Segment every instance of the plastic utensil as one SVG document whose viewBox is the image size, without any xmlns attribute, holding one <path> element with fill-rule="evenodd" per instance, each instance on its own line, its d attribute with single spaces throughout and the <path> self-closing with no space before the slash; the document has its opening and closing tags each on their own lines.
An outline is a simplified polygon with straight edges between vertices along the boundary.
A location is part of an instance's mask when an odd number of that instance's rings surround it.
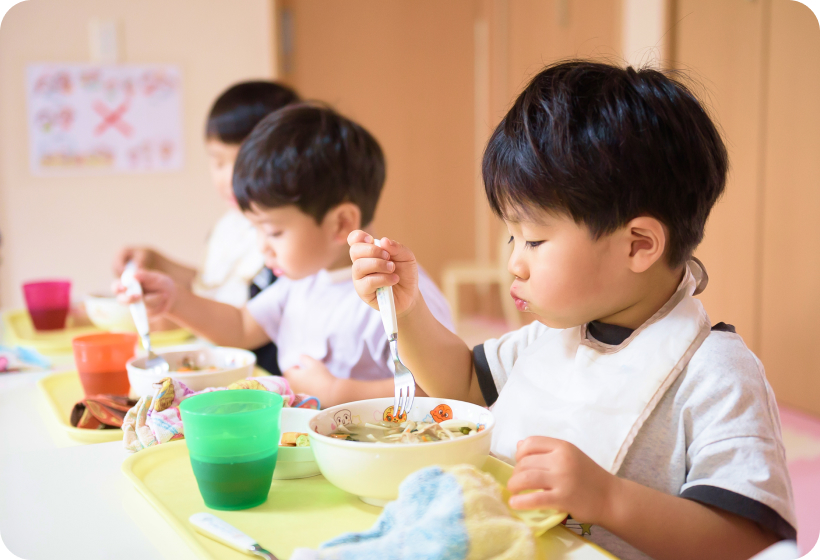
<svg viewBox="0 0 820 560">
<path fill-rule="evenodd" d="M 247 554 L 257 556 L 271 560 L 278 560 L 274 554 L 260 546 L 254 539 L 220 518 L 209 513 L 201 512 L 190 516 L 189 521 L 198 532 L 220 543 Z"/>
<path fill-rule="evenodd" d="M 138 336 L 132 333 L 101 333 L 77 337 L 73 339 L 72 344 L 75 361 L 84 392 L 86 396 L 105 394 L 128 396 L 130 389 L 126 368 L 126 364 L 134 355 Z"/>
<path fill-rule="evenodd" d="M 394 418 L 400 418 L 402 414 L 412 409 L 415 393 L 415 380 L 410 370 L 400 360 L 398 350 L 397 331 L 398 331 L 395 305 L 392 287 L 382 287 L 377 289 L 376 294 L 383 325 L 388 338 L 388 343 L 395 368 L 394 379 Z M 374 238 L 374 245 L 381 247 L 379 240 Z"/>
<path fill-rule="evenodd" d="M 254 390 L 224 390 L 196 395 L 182 401 L 180 407 L 191 464 L 202 497 L 208 507 L 220 510 L 236 510 L 254 507 L 266 501 L 275 467 L 280 437 L 280 415 L 283 404 L 283 398 L 276 393 Z"/>
<path fill-rule="evenodd" d="M 29 282 L 22 285 L 26 304 L 34 326 L 37 331 L 59 330 L 65 328 L 66 320 L 70 307 L 70 292 L 71 282 L 67 280 Z"/>
<path fill-rule="evenodd" d="M 154 353 L 151 346 L 150 337 L 150 331 L 146 308 L 143 299 L 128 306 L 132 315 L 137 331 L 148 354 L 148 358 L 145 364 L 144 368 L 152 373 L 164 374 L 171 370 L 168 362 L 162 357 Z M 134 275 L 137 269 L 136 264 L 132 261 L 128 261 L 121 277 L 121 282 L 126 288 L 126 295 L 138 295 L 141 297 L 143 293 L 141 285 L 136 279 Z"/>
</svg>

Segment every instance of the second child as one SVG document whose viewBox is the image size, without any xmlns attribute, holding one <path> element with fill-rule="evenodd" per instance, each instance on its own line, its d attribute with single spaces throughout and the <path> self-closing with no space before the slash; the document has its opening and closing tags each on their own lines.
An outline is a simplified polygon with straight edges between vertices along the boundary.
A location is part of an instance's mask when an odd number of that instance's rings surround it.
<svg viewBox="0 0 820 560">
<path fill-rule="evenodd" d="M 268 116 L 256 127 L 238 152 L 233 175 L 233 192 L 240 209 L 256 228 L 264 262 L 280 278 L 241 308 L 200 297 L 165 273 L 141 270 L 135 275 L 143 287 L 145 303 L 150 315 L 161 314 L 189 328 L 218 345 L 253 349 L 271 341 L 277 344 L 279 366 L 294 391 L 317 396 L 324 407 L 360 399 L 394 396 L 392 363 L 380 315 L 360 300 L 353 286 L 347 236 L 356 229 L 370 228 L 385 178 L 385 164 L 381 148 L 373 136 L 362 127 L 325 106 L 305 103 L 288 106 Z M 452 329 L 449 310 L 441 293 L 427 275 L 420 273 L 420 288 L 437 320 Z M 123 294 L 123 302 L 132 302 Z"/>
</svg>

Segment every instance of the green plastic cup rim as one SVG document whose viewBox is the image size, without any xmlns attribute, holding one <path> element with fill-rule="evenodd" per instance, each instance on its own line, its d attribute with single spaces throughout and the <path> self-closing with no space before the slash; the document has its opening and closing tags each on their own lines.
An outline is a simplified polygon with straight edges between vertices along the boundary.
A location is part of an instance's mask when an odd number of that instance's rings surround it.
<svg viewBox="0 0 820 560">
<path fill-rule="evenodd" d="M 277 393 L 252 389 L 236 389 L 216 391 L 194 395 L 183 400 L 180 404 L 180 411 L 189 416 L 202 417 L 229 416 L 233 418 L 251 418 L 255 416 L 263 416 L 268 413 L 268 409 L 283 405 L 284 399 Z M 208 406 L 212 404 L 229 404 L 233 402 L 261 402 L 268 398 L 272 399 L 267 407 L 249 411 L 233 412 L 227 415 L 191 410 L 195 406 Z M 234 399 L 222 400 L 225 393 L 229 393 L 231 397 L 237 397 Z M 248 396 L 261 397 L 247 400 Z"/>
</svg>

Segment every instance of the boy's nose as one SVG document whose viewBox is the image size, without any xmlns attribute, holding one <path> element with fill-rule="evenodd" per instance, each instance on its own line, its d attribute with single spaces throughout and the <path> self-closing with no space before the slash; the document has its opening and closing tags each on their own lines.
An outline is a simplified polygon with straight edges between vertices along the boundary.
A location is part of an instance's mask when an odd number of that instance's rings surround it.
<svg viewBox="0 0 820 560">
<path fill-rule="evenodd" d="M 526 279 L 528 276 L 528 270 L 524 262 L 520 259 L 516 258 L 516 254 L 514 251 L 508 262 L 508 271 L 516 277 L 522 279 Z"/>
</svg>

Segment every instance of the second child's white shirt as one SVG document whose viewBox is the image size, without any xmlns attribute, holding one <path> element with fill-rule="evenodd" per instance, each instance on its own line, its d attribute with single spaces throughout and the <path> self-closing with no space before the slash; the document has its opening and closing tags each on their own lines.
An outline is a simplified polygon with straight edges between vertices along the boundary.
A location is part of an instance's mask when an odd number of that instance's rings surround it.
<svg viewBox="0 0 820 560">
<path fill-rule="evenodd" d="M 362 380 L 375 380 L 393 377 L 393 366 L 380 314 L 361 300 L 354 288 L 351 268 L 330 272 L 324 271 L 300 280 L 292 280 L 282 277 L 247 303 L 247 310 L 278 348 L 278 362 L 281 370 L 285 371 L 300 364 L 300 355 L 305 354 L 323 362 L 335 377 Z M 419 288 L 429 308 L 437 320 L 454 332 L 448 305 L 443 296 L 431 279 L 420 269 L 419 274 Z"/>
</svg>

